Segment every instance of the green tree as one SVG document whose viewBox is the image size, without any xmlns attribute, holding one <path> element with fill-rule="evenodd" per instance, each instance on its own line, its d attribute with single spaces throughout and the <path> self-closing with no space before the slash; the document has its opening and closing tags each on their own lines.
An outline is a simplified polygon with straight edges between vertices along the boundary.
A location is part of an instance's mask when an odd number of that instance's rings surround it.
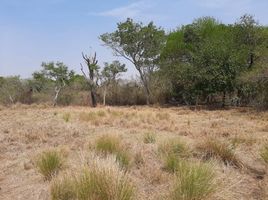
<svg viewBox="0 0 268 200">
<path fill-rule="evenodd" d="M 53 107 L 54 106 L 56 106 L 59 95 L 61 91 L 70 81 L 74 75 L 74 71 L 69 71 L 67 66 L 65 65 L 61 62 L 55 62 L 57 63 L 51 62 L 47 63 L 43 62 L 40 67 L 44 68 L 39 72 L 35 72 L 33 75 L 35 81 L 36 79 L 37 90 L 41 90 L 43 86 L 42 86 L 45 82 L 49 82 L 53 83 L 54 87 Z"/>
<path fill-rule="evenodd" d="M 166 46 L 161 55 L 162 61 L 161 70 L 167 77 L 171 78 L 175 93 L 179 93 L 179 96 L 183 98 L 185 102 L 190 104 L 194 102 L 198 104 L 201 97 L 208 102 L 210 102 L 213 96 L 216 95 L 222 94 L 222 105 L 225 105 L 226 94 L 234 91 L 236 87 L 236 80 L 238 75 L 243 71 L 244 65 L 241 58 L 244 54 L 238 53 L 234 35 L 233 26 L 221 24 L 213 18 L 209 17 L 204 17 L 196 20 L 191 24 L 182 27 L 169 35 Z"/>
<path fill-rule="evenodd" d="M 0 101 L 5 104 L 13 104 L 19 101 L 21 96 L 24 91 L 23 83 L 22 82 L 19 76 L 13 76 L 9 77 L 1 78 L 0 91 Z"/>
<path fill-rule="evenodd" d="M 106 33 L 100 36 L 100 38 L 106 46 L 110 47 L 114 52 L 116 56 L 120 56 L 125 58 L 133 64 L 139 73 L 142 82 L 144 87 L 147 99 L 147 104 L 151 103 L 150 102 L 150 78 L 151 74 L 155 71 L 158 65 L 158 60 L 162 49 L 165 43 L 165 33 L 163 29 L 156 27 L 151 21 L 148 25 L 144 25 L 141 23 L 135 23 L 132 19 L 128 19 L 124 22 L 117 24 L 117 31 L 110 33 Z"/>
<path fill-rule="evenodd" d="M 110 64 L 108 63 L 104 63 L 105 66 L 104 67 L 101 73 L 101 76 L 103 80 L 104 89 L 103 94 L 103 105 L 107 104 L 106 103 L 106 97 L 107 89 L 110 84 L 116 84 L 118 76 L 121 74 L 119 73 L 126 72 L 127 70 L 124 63 L 123 65 L 118 61 L 114 61 Z"/>
</svg>

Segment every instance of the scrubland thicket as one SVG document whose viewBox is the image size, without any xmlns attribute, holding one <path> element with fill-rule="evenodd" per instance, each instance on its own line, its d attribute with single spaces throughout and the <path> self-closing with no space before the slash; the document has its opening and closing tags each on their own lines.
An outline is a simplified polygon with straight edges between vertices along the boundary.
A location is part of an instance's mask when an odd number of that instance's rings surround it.
<svg viewBox="0 0 268 200">
<path fill-rule="evenodd" d="M 52 62 L 42 63 L 40 71 L 34 72 L 32 78 L 24 80 L 19 77 L 0 77 L 0 103 L 7 105 L 19 102 L 28 104 L 35 103 L 46 103 L 56 105 L 89 105 L 96 106 L 97 104 L 122 105 L 165 104 L 182 105 L 235 106 L 256 106 L 260 108 L 267 108 L 268 104 L 268 27 L 261 25 L 250 15 L 244 15 L 236 23 L 226 25 L 211 17 L 205 17 L 194 20 L 191 24 L 184 25 L 171 32 L 166 32 L 152 23 L 144 24 L 128 19 L 124 22 L 118 23 L 117 28 L 114 32 L 102 34 L 100 39 L 106 47 L 112 50 L 115 55 L 122 57 L 136 69 L 138 75 L 136 79 L 124 80 L 121 75 L 127 71 L 127 66 L 116 61 L 102 65 L 98 63 L 97 54 L 89 55 L 82 53 L 81 62 L 81 75 L 69 70 L 67 66 L 61 62 Z"/>
</svg>

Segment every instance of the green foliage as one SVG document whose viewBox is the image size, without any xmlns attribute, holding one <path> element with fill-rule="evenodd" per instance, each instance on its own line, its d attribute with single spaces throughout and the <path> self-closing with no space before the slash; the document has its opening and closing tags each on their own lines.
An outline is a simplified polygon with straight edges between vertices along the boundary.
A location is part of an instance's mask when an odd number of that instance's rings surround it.
<svg viewBox="0 0 268 200">
<path fill-rule="evenodd" d="M 63 160 L 62 156 L 58 151 L 54 150 L 48 150 L 50 151 L 46 151 L 40 154 L 38 158 L 37 157 L 36 165 L 39 170 L 40 173 L 44 176 L 45 180 L 51 180 L 53 176 L 55 176 L 63 166 Z"/>
<path fill-rule="evenodd" d="M 116 55 L 123 57 L 132 63 L 136 68 L 140 75 L 141 80 L 145 89 L 147 97 L 147 103 L 149 103 L 150 90 L 149 87 L 150 81 L 150 77 L 156 68 L 159 57 L 161 51 L 164 46 L 165 40 L 165 33 L 163 29 L 157 28 L 151 21 L 148 25 L 144 25 L 141 23 L 135 23 L 132 19 L 128 19 L 124 22 L 118 23 L 116 31 L 112 33 L 106 33 L 100 36 L 100 38 L 104 43 L 104 44 L 112 49 Z"/>
<path fill-rule="evenodd" d="M 19 76 L 14 76 L 10 77 L 1 77 L 0 82 L 0 103 L 7 104 L 13 104 L 22 100 L 22 98 L 26 91 L 30 89 L 31 88 L 27 87 L 27 82 L 22 80 L 21 80 Z"/>
<path fill-rule="evenodd" d="M 175 200 L 199 200 L 206 199 L 216 190 L 215 175 L 211 166 L 207 164 L 201 164 L 203 163 L 195 164 L 194 164 L 186 162 L 180 162 L 176 170 L 175 184 L 172 192 L 171 193 L 170 199 Z"/>
<path fill-rule="evenodd" d="M 174 96 L 181 99 L 184 103 L 189 104 L 199 103 L 201 101 L 208 103 L 213 100 L 213 96 L 218 95 L 222 95 L 222 103 L 225 104 L 226 93 L 233 94 L 239 86 L 237 80 L 240 74 L 255 66 L 257 59 L 262 53 L 261 49 L 266 48 L 262 46 L 263 39 L 268 36 L 260 35 L 261 30 L 251 15 L 245 15 L 234 25 L 229 25 L 221 24 L 213 18 L 207 17 L 197 19 L 191 24 L 183 26 L 176 31 L 169 34 L 166 45 L 161 55 L 161 72 L 163 78 L 168 78 L 172 84 Z"/>
</svg>

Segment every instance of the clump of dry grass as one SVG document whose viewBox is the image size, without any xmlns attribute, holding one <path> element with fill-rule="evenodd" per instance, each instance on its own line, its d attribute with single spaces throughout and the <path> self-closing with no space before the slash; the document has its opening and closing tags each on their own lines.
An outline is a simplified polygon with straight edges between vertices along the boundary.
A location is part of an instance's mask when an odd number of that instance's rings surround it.
<svg viewBox="0 0 268 200">
<path fill-rule="evenodd" d="M 215 158 L 222 160 L 226 165 L 232 165 L 240 168 L 242 167 L 242 163 L 237 157 L 232 146 L 226 143 L 213 138 L 209 138 L 202 143 L 204 144 L 199 145 L 197 149 L 201 151 L 205 154 L 204 158 L 206 159 Z"/>
<path fill-rule="evenodd" d="M 143 139 L 143 140 L 145 144 L 154 143 L 156 142 L 156 134 L 154 133 L 148 132 L 144 134 Z"/>
<path fill-rule="evenodd" d="M 36 163 L 36 165 L 40 173 L 44 176 L 45 180 L 51 180 L 53 176 L 55 176 L 63 166 L 63 158 L 60 152 L 56 150 L 47 150 L 49 151 L 45 151 L 38 156 Z"/>
<path fill-rule="evenodd" d="M 190 154 L 188 149 L 185 143 L 178 139 L 171 139 L 173 140 L 168 140 L 159 145 L 158 150 L 163 158 L 164 164 L 164 169 L 170 172 L 175 172 L 176 170 L 176 169 L 183 158 L 189 156 Z"/>
<path fill-rule="evenodd" d="M 71 114 L 69 113 L 64 113 L 63 116 L 63 118 L 65 122 L 69 122 L 71 117 Z"/>
<path fill-rule="evenodd" d="M 197 164 L 193 164 L 184 161 L 179 163 L 176 170 L 175 177 L 175 181 L 173 189 L 171 192 L 170 197 L 171 200 L 198 200 L 207 199 L 216 189 L 215 179 L 215 175 L 211 166 L 207 164 L 203 164 L 201 163 Z"/>
<path fill-rule="evenodd" d="M 176 138 L 177 139 L 172 139 L 165 141 L 159 145 L 158 149 L 161 154 L 174 154 L 179 156 L 182 157 L 188 156 L 190 152 L 186 144 L 184 143 L 180 140 Z"/>
<path fill-rule="evenodd" d="M 178 166 L 182 160 L 178 155 L 174 154 L 167 154 L 166 156 L 165 154 L 164 161 L 164 167 L 163 167 L 166 171 L 174 173 L 178 167 Z"/>
<path fill-rule="evenodd" d="M 136 153 L 134 157 L 134 161 L 137 167 L 138 166 L 139 167 L 145 163 L 143 155 L 141 152 L 137 152 L 139 153 Z"/>
<path fill-rule="evenodd" d="M 94 162 L 89 165 L 83 169 L 81 173 L 74 176 L 75 177 L 70 176 L 55 180 L 51 186 L 51 192 L 52 200 L 72 200 L 76 199 L 81 200 L 130 200 L 134 198 L 134 188 L 128 176 L 125 172 L 120 170 L 120 168 L 113 157 L 108 157 L 102 160 L 95 158 Z"/>
<path fill-rule="evenodd" d="M 63 175 L 62 177 L 55 179 L 53 179 L 50 188 L 51 200 L 75 200 L 77 195 L 76 194 L 75 182 L 74 181 L 72 176 L 70 175 Z"/>
<path fill-rule="evenodd" d="M 105 155 L 106 157 L 108 154 L 112 154 L 116 155 L 116 159 L 121 166 L 125 168 L 126 168 L 129 166 L 130 162 L 130 154 L 123 146 L 119 138 L 119 137 L 114 136 L 110 135 L 103 135 L 96 140 L 96 151 L 101 153 Z"/>
<path fill-rule="evenodd" d="M 103 135 L 97 139 L 96 142 L 96 150 L 106 154 L 109 153 L 116 153 L 121 148 L 120 139 L 118 137 L 110 135 Z"/>
<path fill-rule="evenodd" d="M 260 153 L 260 155 L 266 164 L 268 164 L 268 144 L 266 144 L 263 148 Z"/>
<path fill-rule="evenodd" d="M 170 114 L 168 113 L 164 113 L 160 112 L 162 113 L 157 113 L 156 116 L 157 119 L 162 120 L 169 120 L 170 118 Z"/>
</svg>

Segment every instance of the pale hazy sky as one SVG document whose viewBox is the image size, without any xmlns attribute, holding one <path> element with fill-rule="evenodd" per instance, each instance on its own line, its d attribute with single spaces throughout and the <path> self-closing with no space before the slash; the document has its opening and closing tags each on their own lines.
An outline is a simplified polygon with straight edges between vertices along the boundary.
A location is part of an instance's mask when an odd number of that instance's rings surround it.
<svg viewBox="0 0 268 200">
<path fill-rule="evenodd" d="M 24 78 L 30 77 L 33 72 L 40 69 L 40 65 L 42 61 L 61 61 L 77 72 L 80 72 L 81 52 L 89 53 L 96 50 L 100 66 L 104 62 L 118 59 L 113 56 L 111 51 L 104 47 L 98 38 L 100 34 L 114 31 L 116 27 L 116 23 L 130 17 L 136 20 L 146 22 L 153 21 L 158 25 L 169 31 L 183 24 L 191 23 L 193 19 L 204 16 L 212 16 L 225 23 L 233 23 L 242 15 L 246 13 L 252 14 L 261 24 L 268 25 L 268 0 L 142 0 L 138 1 L 130 0 L 108 0 L 104 1 L 84 0 L 0 0 L 0 76 L 19 75 Z M 129 63 L 125 62 L 129 67 L 128 76 L 135 74 L 135 71 Z"/>
</svg>

